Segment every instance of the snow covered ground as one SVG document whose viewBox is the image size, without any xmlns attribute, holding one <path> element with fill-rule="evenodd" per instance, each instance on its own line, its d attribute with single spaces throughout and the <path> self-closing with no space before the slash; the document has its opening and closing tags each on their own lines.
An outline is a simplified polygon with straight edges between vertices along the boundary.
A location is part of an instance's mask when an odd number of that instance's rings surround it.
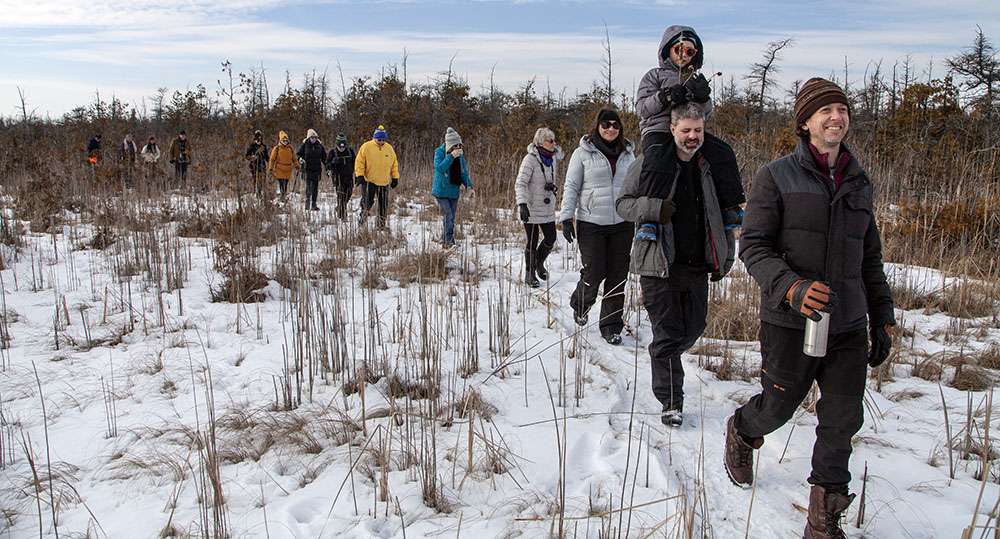
<svg viewBox="0 0 1000 539">
<path fill-rule="evenodd" d="M 229 535 L 235 537 L 516 537 L 591 537 L 799 537 L 804 524 L 815 416 L 806 408 L 767 440 L 759 454 L 757 488 L 743 491 L 730 483 L 722 466 L 725 419 L 759 387 L 757 379 L 722 381 L 698 364 L 707 358 L 685 354 L 685 424 L 676 430 L 661 426 L 649 379 L 649 323 L 636 307 L 636 283 L 631 281 L 624 346 L 604 344 L 591 312 L 591 325 L 577 332 L 567 300 L 578 278 L 578 256 L 562 242 L 550 260 L 550 288 L 531 290 L 520 284 L 521 236 L 481 243 L 467 221 L 458 247 L 447 251 L 448 276 L 438 283 L 401 285 L 386 271 L 384 290 L 360 286 L 376 262 L 384 269 L 404 252 L 435 252 L 439 223 L 416 210 L 390 220 L 395 248 L 381 257 L 348 243 L 312 241 L 305 255 L 313 265 L 335 249 L 351 249 L 350 265 L 292 291 L 271 280 L 264 303 L 211 303 L 210 286 L 218 286 L 210 239 L 179 238 L 187 279 L 180 291 L 160 291 L 148 274 L 120 268 L 128 235 L 106 251 L 76 248 L 94 235 L 89 225 L 66 226 L 58 235 L 28 233 L 16 262 L 5 246 L 2 309 L 10 337 L 1 372 L 0 537 L 132 537 Z M 947 385 L 955 369 L 949 357 L 995 348 L 1000 338 L 996 314 L 960 321 L 942 312 L 896 311 L 905 328 L 889 380 L 869 382 L 865 425 L 855 440 L 851 490 L 859 495 L 846 514 L 848 536 L 888 538 L 958 537 L 969 524 L 994 525 L 1000 491 L 994 466 L 981 482 L 983 443 L 996 427 L 990 392 L 962 392 Z M 894 284 L 927 293 L 952 286 L 952 278 L 926 268 L 889 266 Z M 756 343 L 732 342 L 727 352 L 750 367 L 760 364 Z M 940 382 L 912 376 L 913 365 L 930 357 L 944 364 Z M 325 213 L 309 217 L 311 230 L 350 229 Z M 262 271 L 272 276 L 283 258 L 271 246 L 260 253 Z M 358 383 L 364 361 L 371 370 L 366 384 Z M 739 265 L 727 281 L 749 278 Z M 865 492 L 863 522 L 858 526 L 862 488 Z"/>
</svg>

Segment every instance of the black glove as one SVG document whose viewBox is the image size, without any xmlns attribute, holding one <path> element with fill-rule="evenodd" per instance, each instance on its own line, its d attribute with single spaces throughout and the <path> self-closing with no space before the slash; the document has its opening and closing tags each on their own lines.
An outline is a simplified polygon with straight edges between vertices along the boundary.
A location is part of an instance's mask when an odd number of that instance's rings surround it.
<svg viewBox="0 0 1000 539">
<path fill-rule="evenodd" d="M 817 322 L 821 320 L 820 312 L 833 312 L 838 298 L 836 293 L 829 289 L 827 284 L 817 281 L 800 280 L 795 283 L 786 294 L 786 298 L 793 310 L 812 320 Z"/>
<path fill-rule="evenodd" d="M 390 188 L 394 189 L 398 186 L 399 178 L 392 178 L 390 184 Z"/>
<path fill-rule="evenodd" d="M 720 271 L 719 272 L 715 272 L 711 273 L 710 277 L 710 281 L 712 282 L 716 282 L 720 281 L 724 278 L 726 274 Z"/>
<path fill-rule="evenodd" d="M 892 339 L 885 325 L 879 324 L 870 328 L 870 332 L 871 346 L 868 358 L 868 363 L 873 369 L 879 366 L 886 360 L 889 355 L 892 344 Z"/>
<path fill-rule="evenodd" d="M 519 214 L 520 218 L 523 222 L 527 222 L 530 216 L 530 213 L 527 204 L 522 203 L 518 205 L 519 209 Z"/>
<path fill-rule="evenodd" d="M 675 205 L 672 201 L 668 199 L 664 199 L 661 206 L 659 217 L 659 223 L 664 224 L 669 223 L 676 209 Z"/>
<path fill-rule="evenodd" d="M 691 94 L 691 101 L 698 103 L 706 103 L 710 98 L 711 89 L 708 80 L 700 73 L 687 81 L 685 85 Z"/>
<path fill-rule="evenodd" d="M 573 219 L 567 219 L 562 222 L 562 232 L 565 238 L 568 243 L 573 243 L 576 237 L 576 233 Z"/>
<path fill-rule="evenodd" d="M 674 86 L 659 90 L 658 97 L 661 103 L 665 107 L 669 107 L 682 105 L 688 102 L 688 90 L 681 85 L 674 85 Z"/>
<path fill-rule="evenodd" d="M 365 180 L 364 176 L 356 176 L 354 181 L 355 185 L 359 186 L 363 184 L 366 180 Z"/>
</svg>

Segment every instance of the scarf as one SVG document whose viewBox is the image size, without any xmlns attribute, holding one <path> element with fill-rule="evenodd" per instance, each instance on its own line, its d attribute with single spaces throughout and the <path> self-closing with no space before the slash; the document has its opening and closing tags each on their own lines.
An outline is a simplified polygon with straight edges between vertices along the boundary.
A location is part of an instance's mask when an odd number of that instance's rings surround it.
<svg viewBox="0 0 1000 539">
<path fill-rule="evenodd" d="M 456 185 L 462 185 L 463 181 L 462 178 L 462 174 L 461 157 L 453 160 L 449 170 L 449 179 L 451 184 Z"/>
<path fill-rule="evenodd" d="M 554 151 L 549 151 L 542 147 L 536 145 L 536 149 L 538 152 L 541 161 L 544 166 L 552 167 L 553 163 L 553 157 L 555 153 Z"/>
<path fill-rule="evenodd" d="M 589 137 L 590 142 L 594 145 L 596 149 L 602 153 L 608 160 L 611 167 L 612 175 L 613 177 L 616 172 L 617 161 L 622 151 L 619 145 L 615 144 L 614 145 L 610 144 L 598 135 L 597 137 Z"/>
</svg>

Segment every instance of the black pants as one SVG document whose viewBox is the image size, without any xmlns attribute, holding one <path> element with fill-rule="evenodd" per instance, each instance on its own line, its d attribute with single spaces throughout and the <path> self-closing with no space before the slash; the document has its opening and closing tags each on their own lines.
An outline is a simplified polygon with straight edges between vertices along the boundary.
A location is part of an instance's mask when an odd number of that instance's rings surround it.
<svg viewBox="0 0 1000 539">
<path fill-rule="evenodd" d="M 651 362 L 653 394 L 662 404 L 672 409 L 681 409 L 683 402 L 683 389 L 684 373 L 680 355 L 694 344 L 706 327 L 708 292 L 708 280 L 706 270 L 693 268 L 676 262 L 670 269 L 669 277 L 664 279 L 653 277 L 641 277 L 642 300 L 652 325 L 652 340 L 648 348 Z"/>
<path fill-rule="evenodd" d="M 526 250 L 533 251 L 537 248 L 539 239 L 539 232 L 543 235 L 542 243 L 551 248 L 555 244 L 556 238 L 556 232 L 555 221 L 546 223 L 536 224 L 524 223 L 526 235 Z"/>
<path fill-rule="evenodd" d="M 174 174 L 175 182 L 179 182 L 180 186 L 184 186 L 186 182 L 188 162 L 179 160 L 174 162 L 175 167 Z"/>
<path fill-rule="evenodd" d="M 278 181 L 279 193 L 280 197 L 283 199 L 286 197 L 289 179 L 278 178 L 277 183 Z"/>
<path fill-rule="evenodd" d="M 802 354 L 804 330 L 786 328 L 762 322 L 760 332 L 762 361 L 761 392 L 736 411 L 734 425 L 739 433 L 753 438 L 762 437 L 784 425 L 792 416 L 811 388 L 813 381 L 817 382 L 821 396 L 816 406 L 818 423 L 812 457 L 812 472 L 808 480 L 812 484 L 829 488 L 845 485 L 851 480 L 848 464 L 852 449 L 851 440 L 863 424 L 863 399 L 867 369 L 867 335 L 865 329 L 829 336 L 826 357 L 816 358 Z"/>
<path fill-rule="evenodd" d="M 362 184 L 361 212 L 360 217 L 362 222 L 366 219 L 372 206 L 375 202 L 377 197 L 378 207 L 378 226 L 385 226 L 387 218 L 387 196 L 388 186 L 380 186 L 367 181 Z"/>
<path fill-rule="evenodd" d="M 320 177 L 320 172 L 307 172 L 305 181 L 306 187 L 305 208 L 309 209 L 317 207 L 318 192 Z"/>
<path fill-rule="evenodd" d="M 337 195 L 337 214 L 339 218 L 343 219 L 346 215 L 347 206 L 353 191 L 353 176 L 333 176 L 333 181 Z"/>
<path fill-rule="evenodd" d="M 627 277 L 634 227 L 633 223 L 625 222 L 614 225 L 598 225 L 578 220 L 576 228 L 578 244 L 583 264 L 580 279 L 570 299 L 571 306 L 575 314 L 579 315 L 587 313 L 596 301 L 600 284 L 604 282 L 604 296 L 602 300 L 599 325 L 602 335 L 611 334 L 620 334 L 624 326 L 622 316 L 625 295 L 624 290 Z"/>
</svg>

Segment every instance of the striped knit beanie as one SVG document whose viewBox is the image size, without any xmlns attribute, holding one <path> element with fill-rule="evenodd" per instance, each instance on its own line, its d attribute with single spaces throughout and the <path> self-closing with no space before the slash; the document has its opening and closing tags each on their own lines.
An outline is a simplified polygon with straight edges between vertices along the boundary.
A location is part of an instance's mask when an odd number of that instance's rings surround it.
<svg viewBox="0 0 1000 539">
<path fill-rule="evenodd" d="M 842 103 L 848 106 L 848 114 L 850 114 L 850 105 L 846 94 L 839 86 L 823 78 L 814 77 L 805 82 L 796 95 L 794 106 L 795 123 L 797 127 L 802 125 L 818 110 L 824 106 L 834 103 Z"/>
</svg>

